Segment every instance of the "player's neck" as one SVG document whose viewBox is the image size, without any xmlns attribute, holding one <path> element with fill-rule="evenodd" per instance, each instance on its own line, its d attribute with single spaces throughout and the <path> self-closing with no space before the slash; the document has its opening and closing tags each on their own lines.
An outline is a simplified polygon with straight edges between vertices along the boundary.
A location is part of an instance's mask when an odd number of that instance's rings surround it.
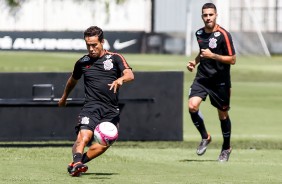
<svg viewBox="0 0 282 184">
<path fill-rule="evenodd" d="M 207 33 L 211 33 L 217 31 L 217 30 L 219 26 L 218 24 L 214 24 L 216 25 L 212 28 L 209 28 L 205 27 L 205 32 Z"/>
<path fill-rule="evenodd" d="M 100 54 L 99 58 L 103 57 L 105 55 L 106 51 L 107 50 L 103 49 Z"/>
</svg>

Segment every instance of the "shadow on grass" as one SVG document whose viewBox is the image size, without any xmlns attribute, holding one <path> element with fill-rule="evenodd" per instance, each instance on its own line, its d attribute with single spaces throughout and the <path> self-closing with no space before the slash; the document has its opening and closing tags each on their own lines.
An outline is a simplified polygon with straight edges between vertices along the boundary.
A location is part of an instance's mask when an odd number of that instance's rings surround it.
<svg viewBox="0 0 282 184">
<path fill-rule="evenodd" d="M 108 176 L 116 175 L 120 175 L 117 173 L 83 173 L 83 175 L 88 176 L 93 176 L 90 178 L 98 180 L 112 179 L 112 178 Z"/>
<path fill-rule="evenodd" d="M 180 160 L 180 162 L 219 162 L 216 160 L 206 160 L 208 159 L 204 160 L 190 159 L 183 159 L 185 160 Z"/>
<path fill-rule="evenodd" d="M 116 173 L 91 173 L 87 172 L 89 173 L 83 173 L 83 175 L 91 175 L 104 176 L 118 175 L 120 174 Z"/>
</svg>

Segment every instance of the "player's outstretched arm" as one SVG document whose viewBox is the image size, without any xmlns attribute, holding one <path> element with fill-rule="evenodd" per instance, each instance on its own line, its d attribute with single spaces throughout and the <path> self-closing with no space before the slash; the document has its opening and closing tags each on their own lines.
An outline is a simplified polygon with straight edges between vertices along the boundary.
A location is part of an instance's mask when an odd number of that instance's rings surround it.
<svg viewBox="0 0 282 184">
<path fill-rule="evenodd" d="M 112 90 L 113 88 L 114 92 L 115 93 L 116 93 L 118 88 L 123 85 L 124 82 L 128 82 L 134 80 L 134 75 L 131 69 L 125 69 L 123 72 L 123 76 L 114 81 L 110 84 L 107 84 L 110 86 L 110 90 Z"/>
<path fill-rule="evenodd" d="M 77 80 L 75 80 L 71 75 L 67 82 L 62 96 L 58 103 L 59 107 L 61 107 L 66 106 L 66 102 L 67 98 L 72 90 L 75 86 L 77 84 Z"/>
</svg>

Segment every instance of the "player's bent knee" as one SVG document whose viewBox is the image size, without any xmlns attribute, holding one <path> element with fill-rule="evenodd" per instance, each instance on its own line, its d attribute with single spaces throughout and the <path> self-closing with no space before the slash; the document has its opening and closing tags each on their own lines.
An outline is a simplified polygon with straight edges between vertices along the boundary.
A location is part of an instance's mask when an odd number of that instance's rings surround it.
<svg viewBox="0 0 282 184">
<path fill-rule="evenodd" d="M 192 112 L 196 112 L 200 109 L 199 108 L 201 102 L 201 98 L 197 97 L 193 97 L 189 99 L 188 104 L 189 112 L 190 112 L 194 113 Z"/>
<path fill-rule="evenodd" d="M 191 113 L 196 112 L 199 110 L 199 106 L 196 104 L 192 102 L 189 102 L 188 106 L 189 110 L 189 112 L 193 112 Z"/>
</svg>

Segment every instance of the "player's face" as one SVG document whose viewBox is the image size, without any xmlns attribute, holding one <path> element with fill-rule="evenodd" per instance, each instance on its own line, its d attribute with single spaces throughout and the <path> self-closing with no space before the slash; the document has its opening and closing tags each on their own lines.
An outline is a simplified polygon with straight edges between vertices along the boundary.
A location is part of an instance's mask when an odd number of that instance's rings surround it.
<svg viewBox="0 0 282 184">
<path fill-rule="evenodd" d="M 202 18 L 205 25 L 205 29 L 206 28 L 209 30 L 213 30 L 214 26 L 215 28 L 216 22 L 217 14 L 215 10 L 216 9 L 210 8 L 206 8 L 208 9 L 203 9 L 202 12 Z"/>
<path fill-rule="evenodd" d="M 85 40 L 88 52 L 89 52 L 89 56 L 91 57 L 98 58 L 96 57 L 100 57 L 102 56 L 104 52 L 103 48 L 104 40 L 101 41 L 103 42 L 100 42 L 98 36 L 93 36 L 89 37 L 85 37 Z"/>
</svg>

